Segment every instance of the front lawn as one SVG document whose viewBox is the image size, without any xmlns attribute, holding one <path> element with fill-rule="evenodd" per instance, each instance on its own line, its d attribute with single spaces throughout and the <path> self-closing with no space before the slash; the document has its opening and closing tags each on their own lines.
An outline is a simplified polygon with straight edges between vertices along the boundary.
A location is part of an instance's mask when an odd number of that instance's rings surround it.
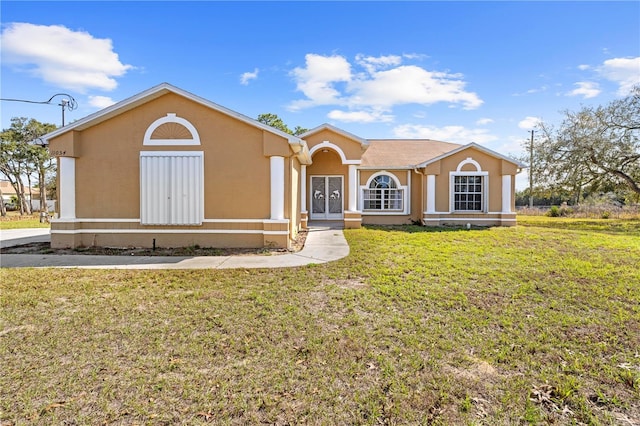
<svg viewBox="0 0 640 426">
<path fill-rule="evenodd" d="M 3 217 L 0 217 L 0 230 L 16 229 L 31 228 L 46 228 L 50 227 L 50 223 L 41 223 L 39 217 L 39 213 L 27 216 L 22 216 L 17 212 L 7 212 L 7 216 Z"/>
<path fill-rule="evenodd" d="M 131 271 L 39 269 L 0 269 L 0 424 L 345 424 L 469 424 L 500 425 L 523 424 L 598 424 L 635 425 L 640 419 L 640 221 L 541 221 L 519 217 L 520 227 L 465 230 L 373 227 L 344 231 L 351 248 L 350 256 L 338 262 L 292 269 L 257 270 Z"/>
</svg>

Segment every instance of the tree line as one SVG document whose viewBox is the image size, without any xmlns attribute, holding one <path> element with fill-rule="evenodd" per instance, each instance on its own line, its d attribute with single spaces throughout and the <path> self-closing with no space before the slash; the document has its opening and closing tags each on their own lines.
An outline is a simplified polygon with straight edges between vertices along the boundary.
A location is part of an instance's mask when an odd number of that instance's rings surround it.
<svg viewBox="0 0 640 426">
<path fill-rule="evenodd" d="M 55 170 L 55 166 L 41 137 L 46 134 L 56 129 L 56 125 L 41 123 L 34 119 L 28 119 L 24 117 L 13 117 L 9 128 L 3 130 L 0 134 L 0 174 L 3 180 L 8 180 L 16 193 L 17 208 L 23 216 L 32 214 L 31 195 L 28 191 L 33 187 L 37 187 L 39 191 L 40 210 L 46 212 L 47 206 L 47 180 L 51 178 Z M 6 206 L 0 188 L 0 215 L 6 216 Z"/>
<path fill-rule="evenodd" d="M 564 111 L 562 121 L 557 127 L 543 122 L 539 123 L 535 130 L 537 135 L 531 148 L 529 141 L 523 146 L 532 153 L 532 192 L 526 191 L 521 195 L 532 196 L 536 199 L 558 201 L 574 204 L 579 204 L 588 198 L 604 198 L 627 204 L 640 202 L 640 86 L 635 86 L 629 95 L 601 106 L 586 106 L 577 111 Z M 531 162 L 529 154 L 520 159 L 525 163 Z"/>
</svg>

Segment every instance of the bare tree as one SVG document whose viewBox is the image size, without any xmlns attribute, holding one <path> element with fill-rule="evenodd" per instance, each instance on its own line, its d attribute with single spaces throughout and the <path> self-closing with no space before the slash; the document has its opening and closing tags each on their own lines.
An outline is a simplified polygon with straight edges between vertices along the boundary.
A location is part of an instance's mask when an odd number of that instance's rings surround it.
<svg viewBox="0 0 640 426">
<path fill-rule="evenodd" d="M 634 88 L 629 96 L 612 102 L 606 106 L 586 107 L 577 112 L 565 111 L 565 117 L 558 129 L 542 123 L 538 126 L 540 137 L 534 149 L 535 171 L 537 181 L 547 189 L 551 188 L 557 191 L 565 190 L 573 193 L 575 202 L 580 202 L 586 191 L 593 192 L 613 188 L 640 195 L 640 86 Z"/>
</svg>

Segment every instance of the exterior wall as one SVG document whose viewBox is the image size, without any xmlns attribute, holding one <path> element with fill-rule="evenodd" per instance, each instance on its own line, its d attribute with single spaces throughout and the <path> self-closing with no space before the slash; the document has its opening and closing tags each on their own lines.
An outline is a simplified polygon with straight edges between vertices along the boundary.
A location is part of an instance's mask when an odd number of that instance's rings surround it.
<svg viewBox="0 0 640 426">
<path fill-rule="evenodd" d="M 329 149 L 328 152 L 319 151 L 313 154 L 312 160 L 313 164 L 307 166 L 306 179 L 306 184 L 307 192 L 309 192 L 311 187 L 311 176 L 342 176 L 344 189 L 342 198 L 343 204 L 343 211 L 347 209 L 345 203 L 349 196 L 348 179 L 348 165 L 343 165 L 339 156 L 335 151 Z M 302 209 L 311 212 L 310 199 L 312 197 L 307 196 L 307 206 Z"/>
<path fill-rule="evenodd" d="M 409 204 L 408 214 L 402 214 L 391 212 L 386 214 L 380 212 L 362 211 L 362 224 L 389 225 L 411 224 L 413 220 L 419 220 L 421 216 L 421 211 L 415 207 L 421 205 L 416 202 L 416 197 L 420 197 L 415 191 L 415 180 L 413 171 L 404 169 L 396 170 L 388 169 L 390 170 L 360 170 L 359 174 L 358 197 L 362 196 L 360 189 L 362 186 L 366 186 L 368 181 L 375 175 L 381 172 L 395 177 L 400 185 L 408 187 L 404 195 L 407 199 Z"/>
<path fill-rule="evenodd" d="M 290 225 L 290 234 L 292 238 L 295 238 L 300 229 L 301 220 L 300 213 L 302 209 L 300 202 L 300 167 L 300 163 L 296 157 L 290 157 L 290 187 L 286 194 L 287 194 L 286 198 L 289 203 L 289 217 L 291 218 Z"/>
<path fill-rule="evenodd" d="M 411 175 L 411 186 L 410 190 L 411 194 L 410 205 L 411 210 L 411 215 L 410 219 L 412 223 L 415 222 L 419 223 L 421 221 L 424 210 L 424 183 L 425 177 L 417 172 L 412 171 L 410 177 Z"/>
<path fill-rule="evenodd" d="M 454 214 L 425 214 L 423 219 L 426 226 L 465 226 L 468 224 L 475 226 L 515 226 L 517 222 L 516 221 L 516 213 L 506 214 L 497 213 L 493 214 L 475 213 L 456 213 Z"/>
<path fill-rule="evenodd" d="M 511 213 L 502 212 L 502 175 L 511 175 L 511 194 L 515 194 L 515 175 L 517 171 L 516 165 L 471 147 L 428 165 L 424 170 L 424 175 L 435 175 L 435 212 L 427 212 L 426 206 L 423 215 L 423 220 L 426 225 L 464 225 L 468 224 L 482 226 L 512 226 L 516 224 L 515 205 L 515 196 L 511 196 Z M 451 183 L 450 172 L 455 172 L 459 164 L 467 159 L 471 159 L 479 164 L 482 172 L 487 172 L 488 183 L 485 195 L 487 199 L 487 212 L 451 212 Z M 460 171 L 477 172 L 476 168 L 473 164 L 467 163 L 461 167 Z M 425 177 L 425 200 L 429 196 Z"/>
<path fill-rule="evenodd" d="M 306 183 L 303 187 L 307 190 L 306 205 L 301 207 L 303 211 L 309 211 L 302 220 L 305 224 L 307 219 L 318 219 L 311 217 L 311 203 L 310 188 L 311 176 L 341 176 L 343 184 L 342 205 L 342 216 L 345 228 L 359 228 L 361 224 L 361 213 L 354 207 L 357 203 L 356 199 L 358 191 L 356 166 L 360 164 L 363 151 L 362 141 L 352 138 L 328 128 L 324 128 L 314 133 L 304 136 L 308 146 L 313 155 L 313 164 L 306 169 Z"/>
<path fill-rule="evenodd" d="M 304 138 L 310 150 L 315 146 L 325 141 L 327 141 L 336 145 L 343 151 L 347 160 L 360 160 L 363 152 L 359 141 L 355 141 L 328 129 L 325 129 Z"/>
<path fill-rule="evenodd" d="M 288 166 L 290 159 L 285 157 L 285 221 L 270 222 L 270 158 L 264 154 L 292 156 L 287 140 L 176 94 L 169 93 L 81 131 L 72 131 L 50 141 L 50 151 L 59 156 L 75 155 L 75 198 L 76 202 L 75 221 L 57 221 L 52 224 L 52 247 L 65 247 L 102 245 L 151 247 L 154 237 L 157 245 L 173 247 L 198 244 L 204 247 L 261 247 L 265 245 L 289 247 L 289 218 L 299 223 L 299 218 L 291 216 L 294 210 L 291 196 L 297 189 L 293 183 L 292 168 Z M 201 227 L 179 226 L 140 226 L 140 151 L 204 151 L 204 222 Z M 201 145 L 143 145 L 145 133 L 151 124 L 169 113 L 173 113 L 193 124 L 200 137 Z"/>
</svg>

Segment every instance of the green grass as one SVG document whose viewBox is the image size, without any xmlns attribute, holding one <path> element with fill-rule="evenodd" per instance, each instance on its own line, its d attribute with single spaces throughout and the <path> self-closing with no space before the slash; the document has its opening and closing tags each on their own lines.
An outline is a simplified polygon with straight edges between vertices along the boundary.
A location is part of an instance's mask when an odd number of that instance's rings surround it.
<svg viewBox="0 0 640 426">
<path fill-rule="evenodd" d="M 36 269 L 0 269 L 0 423 L 17 424 L 386 424 L 498 425 L 527 424 L 632 424 L 640 422 L 640 227 L 638 221 L 539 221 L 524 217 L 518 227 L 465 230 L 373 227 L 344 231 L 352 250 L 350 256 L 338 262 L 292 269 L 262 270 L 127 271 Z"/>
<path fill-rule="evenodd" d="M 46 228 L 50 227 L 50 223 L 40 223 L 39 214 L 36 214 L 32 216 L 21 216 L 13 212 L 9 212 L 5 218 L 0 217 L 0 230 L 18 229 L 29 228 Z"/>
</svg>

